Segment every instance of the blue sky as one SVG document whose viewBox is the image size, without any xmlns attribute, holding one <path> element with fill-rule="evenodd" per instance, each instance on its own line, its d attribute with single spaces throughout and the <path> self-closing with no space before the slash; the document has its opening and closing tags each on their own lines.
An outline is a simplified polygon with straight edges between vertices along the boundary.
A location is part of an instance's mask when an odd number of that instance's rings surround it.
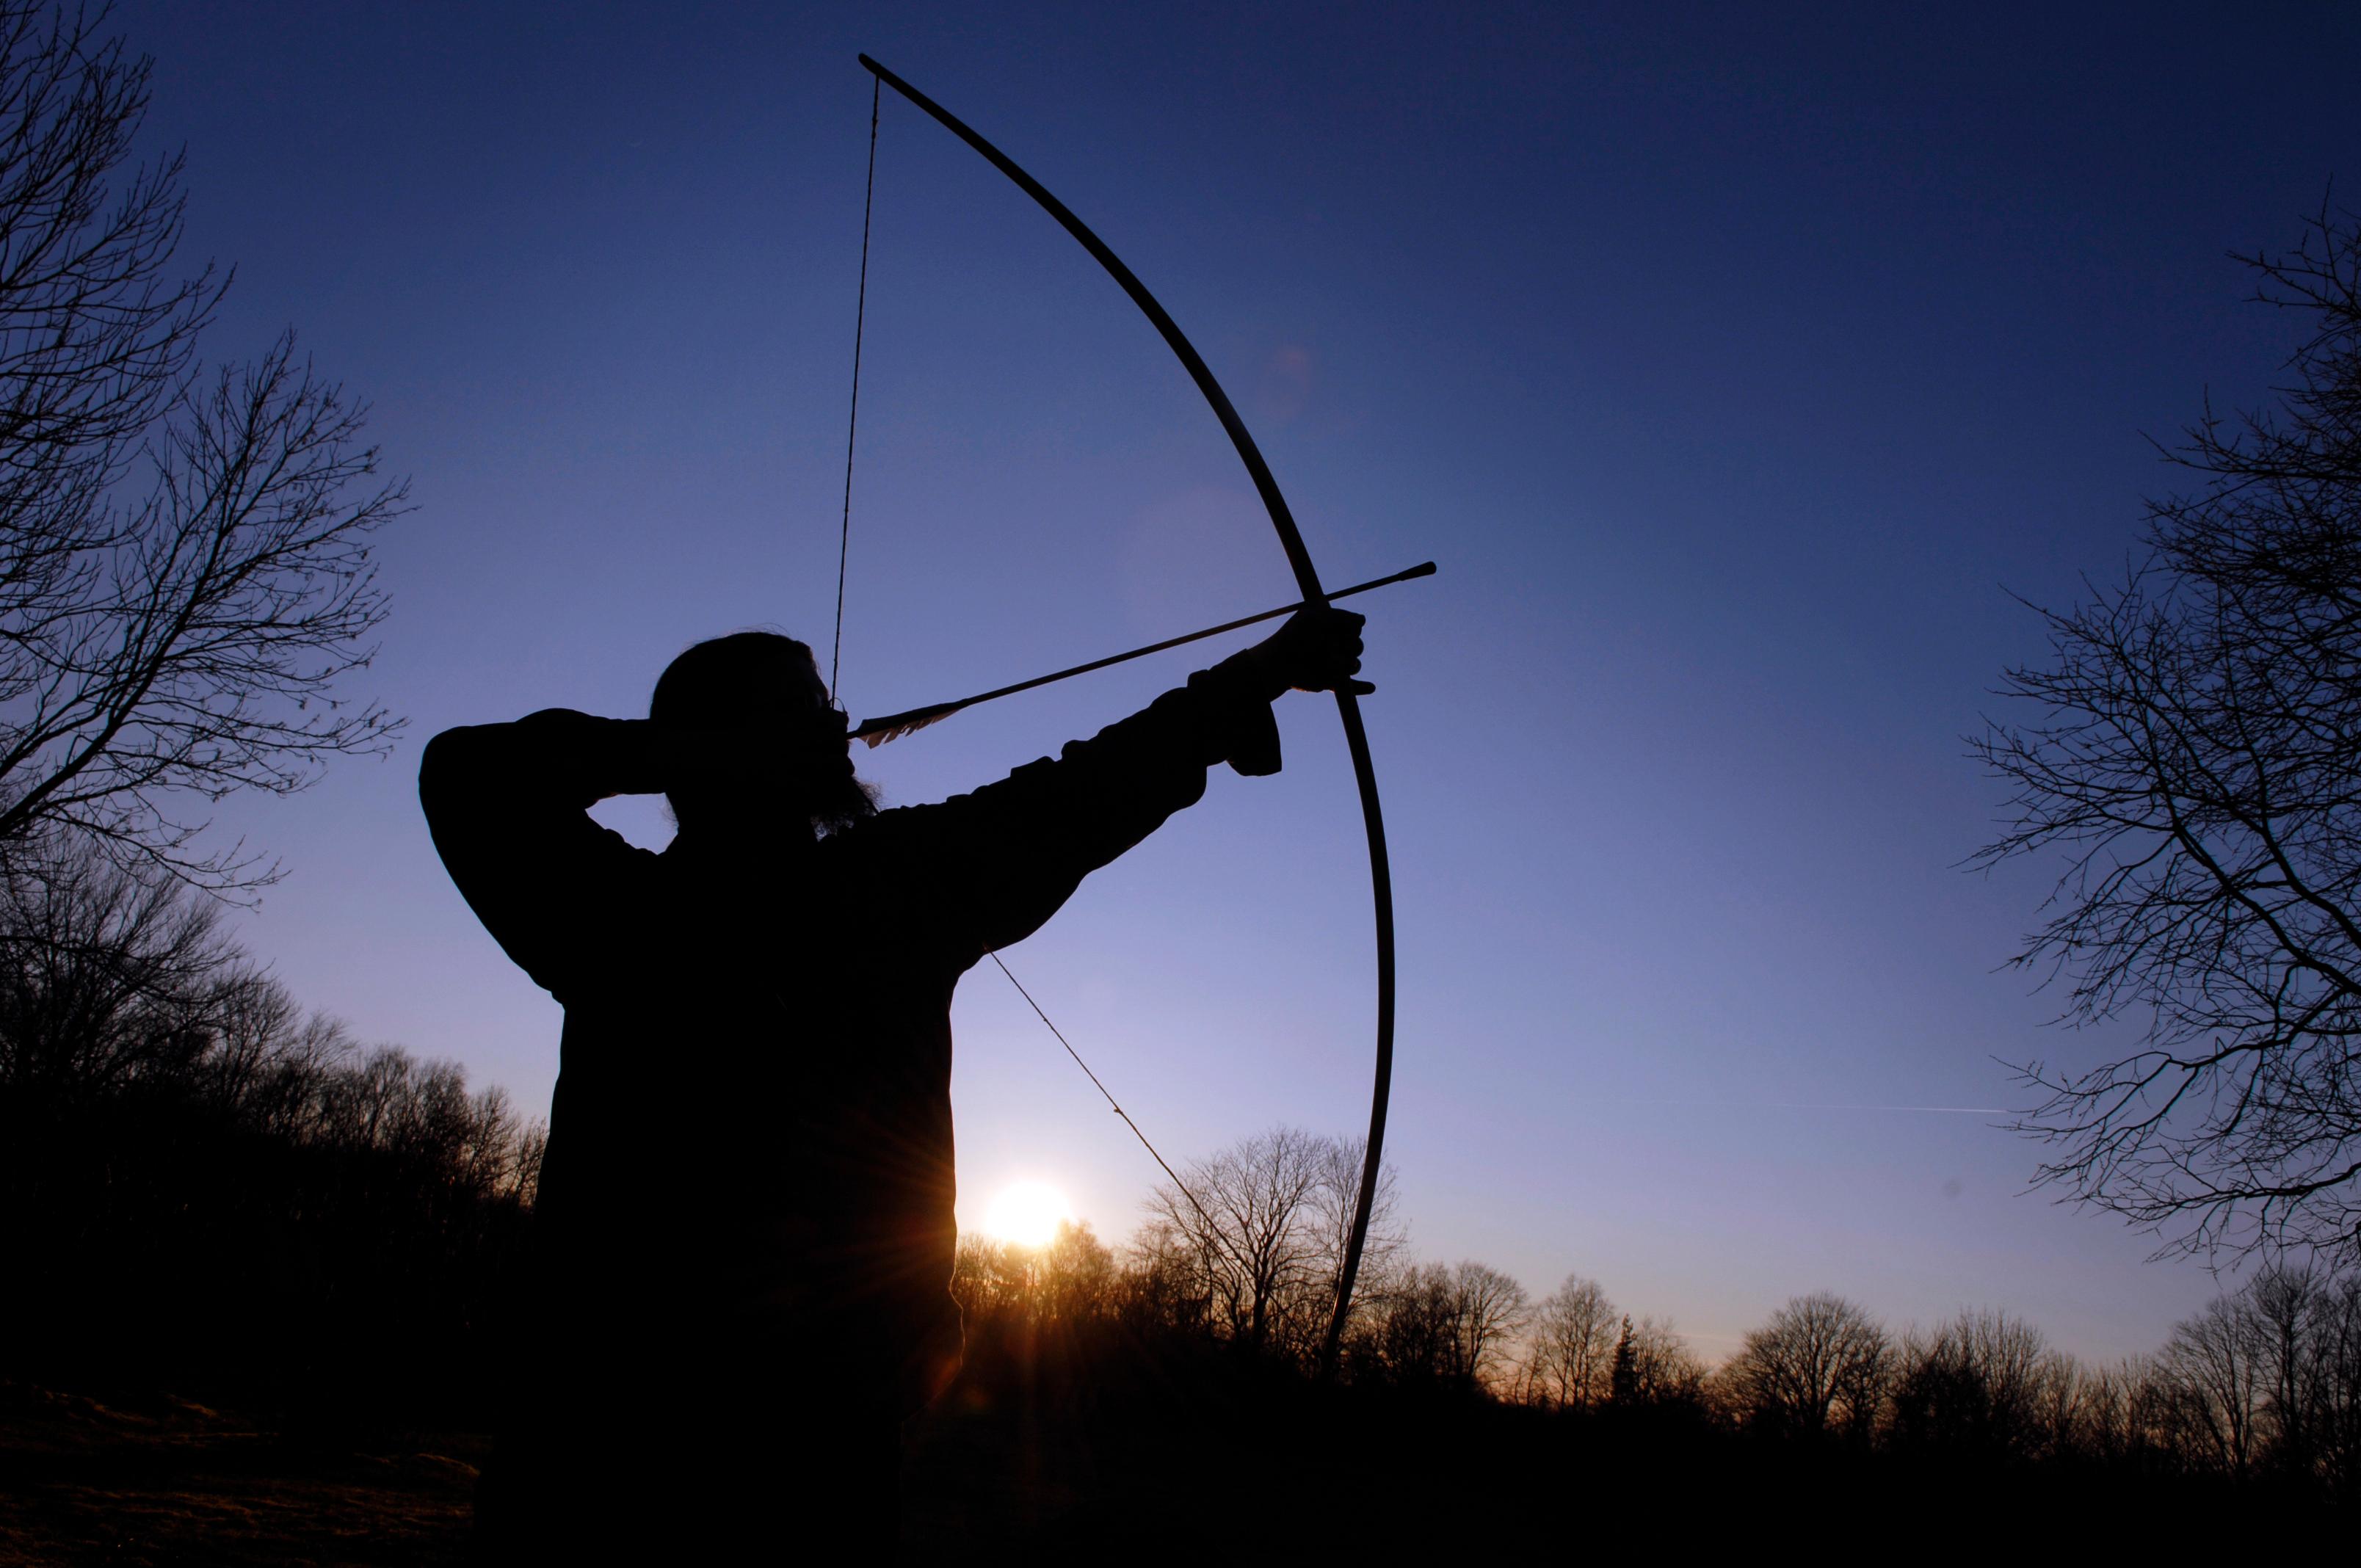
<svg viewBox="0 0 2361 1568">
<path fill-rule="evenodd" d="M 633 715 L 669 657 L 699 636 L 764 623 L 825 641 L 832 616 L 871 52 L 993 137 L 1099 230 L 1191 332 L 1255 431 L 1332 583 L 1437 558 L 1439 576 L 1371 597 L 1368 722 L 1393 844 L 1401 931 L 1400 1044 L 1390 1150 L 1419 1250 L 1505 1267 L 1538 1293 L 1577 1269 L 1719 1354 L 1789 1294 L 1835 1288 L 1899 1323 L 2003 1304 L 2094 1356 L 2146 1348 L 2215 1288 L 2198 1264 L 2143 1262 L 2151 1241 L 2022 1190 L 2037 1152 L 1976 1109 L 2019 1104 L 2005 1061 L 2088 1059 L 2112 1042 L 2046 1028 L 2053 1004 L 1999 970 L 2047 886 L 2037 867 L 1980 879 L 1957 869 L 1989 832 L 1999 793 L 1962 755 L 2002 667 L 2040 653 L 2039 625 L 2009 594 L 2059 603 L 2133 547 L 2142 497 L 2171 483 L 2143 437 L 2261 395 L 2290 340 L 2225 254 L 2288 243 L 2355 148 L 2361 16 L 2311 7 L 1930 7 L 298 5 L 125 4 L 118 18 L 157 61 L 152 139 L 189 148 L 189 257 L 238 266 L 212 352 L 252 354 L 281 325 L 374 409 L 369 428 L 418 503 L 380 544 L 394 610 L 366 685 L 412 721 L 393 760 L 346 765 L 295 801 L 236 803 L 222 818 L 291 868 L 244 932 L 304 1001 L 545 1106 L 559 1016 L 478 930 L 434 861 L 412 793 L 417 747 L 438 729 L 555 706 Z M 889 94 L 881 128 L 842 687 L 864 715 L 952 696 L 1288 600 L 1286 564 L 1218 427 L 1152 332 L 1083 253 L 975 155 Z M 1353 1135 L 1366 1117 L 1373 986 L 1360 824 L 1332 709 L 1292 698 L 1280 778 L 1216 777 L 1206 801 L 1093 883 L 1010 962 L 1168 1155 L 1185 1160 L 1278 1121 Z M 1004 981 L 987 970 L 956 1004 L 963 1214 L 1020 1176 L 1056 1181 L 1106 1236 L 1127 1234 L 1154 1168 Z M 863 758 L 892 801 L 939 799 L 1119 718 L 1193 665 L 1149 661 L 972 714 Z M 660 842 L 653 810 L 610 806 L 609 821 Z M 726 1061 L 666 1063 L 726 1083 Z"/>
</svg>

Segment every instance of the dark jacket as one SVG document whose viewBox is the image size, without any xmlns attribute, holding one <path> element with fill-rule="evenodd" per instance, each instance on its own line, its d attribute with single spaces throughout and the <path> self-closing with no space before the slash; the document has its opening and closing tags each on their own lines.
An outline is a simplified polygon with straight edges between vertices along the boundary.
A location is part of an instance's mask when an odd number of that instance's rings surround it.
<svg viewBox="0 0 2361 1568">
<path fill-rule="evenodd" d="M 974 792 L 938 804 L 884 811 L 841 832 L 758 854 L 702 828 L 654 854 L 597 825 L 586 808 L 609 794 L 654 792 L 642 724 L 549 709 L 513 723 L 451 729 L 432 740 L 422 762 L 421 796 L 436 846 L 462 894 L 505 951 L 566 1006 L 560 1071 L 541 1190 L 542 1286 L 524 1351 L 544 1365 L 544 1401 L 561 1404 L 585 1362 L 596 1362 L 602 1403 L 667 1409 L 697 1388 L 727 1385 L 735 1397 L 805 1375 L 787 1363 L 822 1346 L 849 1378 L 906 1409 L 928 1396 L 957 1365 L 958 1323 L 948 1292 L 955 1240 L 949 1007 L 958 979 L 987 952 L 1020 940 L 1046 922 L 1090 871 L 1109 862 L 1203 794 L 1208 765 L 1235 757 L 1241 771 L 1275 771 L 1276 738 L 1267 700 L 1217 670 L 1103 731 Z"/>
</svg>

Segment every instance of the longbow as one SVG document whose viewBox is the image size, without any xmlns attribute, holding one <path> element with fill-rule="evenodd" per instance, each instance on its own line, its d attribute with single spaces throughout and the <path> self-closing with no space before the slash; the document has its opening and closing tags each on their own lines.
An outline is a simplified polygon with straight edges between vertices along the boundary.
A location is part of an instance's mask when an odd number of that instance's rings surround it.
<svg viewBox="0 0 2361 1568">
<path fill-rule="evenodd" d="M 1065 204 L 992 143 L 906 81 L 864 53 L 858 58 L 863 67 L 983 157 L 1044 209 L 1101 265 L 1153 324 L 1203 395 L 1252 478 L 1306 602 L 1328 598 L 1286 500 L 1256 443 L 1211 369 L 1171 316 L 1129 268 Z M 1376 937 L 1377 1011 L 1374 1080 L 1363 1168 L 1334 1308 L 1319 1359 L 1322 1376 L 1334 1374 L 1348 1314 L 1380 1174 L 1392 1071 L 1395 1015 L 1395 936 L 1390 873 L 1380 803 L 1367 734 L 1356 696 L 1342 689 L 1334 694 L 1357 784 L 1369 855 Z"/>
</svg>

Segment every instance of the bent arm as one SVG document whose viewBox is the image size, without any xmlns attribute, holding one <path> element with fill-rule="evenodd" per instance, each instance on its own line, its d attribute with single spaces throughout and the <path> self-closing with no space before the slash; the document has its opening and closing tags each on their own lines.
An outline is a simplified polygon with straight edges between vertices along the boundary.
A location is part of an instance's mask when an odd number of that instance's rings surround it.
<svg viewBox="0 0 2361 1568">
<path fill-rule="evenodd" d="M 421 762 L 420 797 L 435 846 L 463 896 L 501 948 L 542 986 L 564 1002 L 577 978 L 613 959 L 623 938 L 620 904 L 629 897 L 634 867 L 652 858 L 589 818 L 588 806 L 613 795 L 660 792 L 666 765 L 659 737 L 646 722 L 608 719 L 552 708 L 513 722 L 448 729 L 429 741 Z"/>
</svg>

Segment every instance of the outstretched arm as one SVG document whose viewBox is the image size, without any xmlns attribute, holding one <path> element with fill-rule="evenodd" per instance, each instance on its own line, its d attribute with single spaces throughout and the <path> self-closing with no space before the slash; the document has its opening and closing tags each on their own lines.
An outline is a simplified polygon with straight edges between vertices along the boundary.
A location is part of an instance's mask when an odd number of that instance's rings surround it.
<svg viewBox="0 0 2361 1568">
<path fill-rule="evenodd" d="M 968 961 L 1027 937 L 1049 918 L 1088 874 L 1138 843 L 1172 814 L 1202 797 L 1208 768 L 1224 761 L 1242 775 L 1267 775 L 1280 770 L 1279 737 L 1269 705 L 1289 689 L 1373 691 L 1359 679 L 1362 616 L 1325 607 L 1301 611 L 1269 639 L 1194 676 L 1140 712 L 983 788 L 936 806 L 895 814 L 909 872 L 937 896 L 936 914 Z"/>
</svg>

